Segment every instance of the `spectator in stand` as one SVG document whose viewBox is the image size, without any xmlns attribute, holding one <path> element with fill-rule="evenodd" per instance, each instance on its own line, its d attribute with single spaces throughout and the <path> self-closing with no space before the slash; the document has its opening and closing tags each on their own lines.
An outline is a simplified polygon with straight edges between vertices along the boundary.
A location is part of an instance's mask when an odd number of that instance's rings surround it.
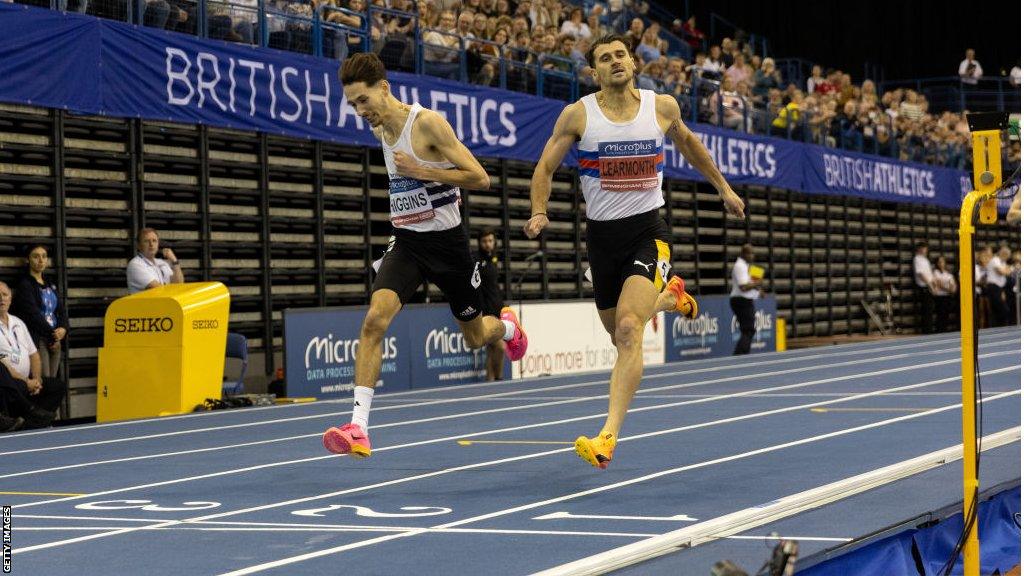
<svg viewBox="0 0 1024 576">
<path fill-rule="evenodd" d="M 424 30 L 437 27 L 440 16 L 440 12 L 435 3 L 424 0 L 417 0 L 416 4 L 420 28 Z"/>
<path fill-rule="evenodd" d="M 532 18 L 534 26 L 539 26 L 544 28 L 555 27 L 555 34 L 557 34 L 562 17 L 562 6 L 560 0 L 537 0 L 533 3 Z"/>
<path fill-rule="evenodd" d="M 629 29 L 624 35 L 630 40 L 630 46 L 634 48 L 634 50 L 639 47 L 643 39 L 645 28 L 643 20 L 639 18 L 632 18 Z"/>
<path fill-rule="evenodd" d="M 731 80 L 734 86 L 737 86 L 741 83 L 749 82 L 753 75 L 753 71 L 746 62 L 746 57 L 741 53 L 737 53 L 734 57 L 732 65 L 725 71 L 725 75 Z"/>
<path fill-rule="evenodd" d="M 554 51 L 547 50 L 546 56 L 555 56 L 556 58 L 545 61 L 543 65 L 544 69 L 552 69 L 564 72 L 572 72 L 572 67 L 575 60 L 573 56 L 576 40 L 571 34 L 563 34 L 555 39 L 554 43 L 558 48 Z M 551 35 L 546 35 L 545 38 L 550 38 Z"/>
<path fill-rule="evenodd" d="M 905 92 L 905 97 L 899 108 L 899 112 L 900 116 L 912 121 L 918 121 L 923 117 L 924 111 L 918 100 L 918 94 L 910 89 Z"/>
<path fill-rule="evenodd" d="M 702 49 L 702 44 L 706 37 L 704 33 L 698 29 L 696 22 L 696 16 L 691 15 L 682 27 L 682 39 L 695 51 Z"/>
<path fill-rule="evenodd" d="M 482 12 L 478 12 L 473 17 L 472 32 L 474 38 L 488 40 L 492 37 L 488 32 L 488 19 Z"/>
<path fill-rule="evenodd" d="M 414 33 L 416 22 L 415 18 L 395 15 L 388 20 L 386 32 L 389 37 L 408 38 Z M 415 9 L 412 0 L 392 0 L 392 8 L 395 10 L 408 13 L 413 13 Z"/>
<path fill-rule="evenodd" d="M 800 126 L 801 106 L 803 102 L 803 94 L 797 89 L 790 97 L 790 101 L 784 105 L 779 111 L 772 123 L 772 134 L 789 138 L 791 138 L 794 133 Z"/>
<path fill-rule="evenodd" d="M 570 13 L 570 17 L 562 23 L 560 31 L 563 34 L 571 34 L 575 39 L 586 38 L 590 38 L 592 33 L 590 27 L 583 19 L 583 10 L 579 7 L 573 7 Z"/>
<path fill-rule="evenodd" d="M 824 95 L 834 95 L 838 94 L 842 73 L 839 71 L 830 71 L 826 76 L 825 80 L 817 84 L 815 89 L 817 93 Z"/>
<path fill-rule="evenodd" d="M 686 67 L 686 71 L 687 75 L 691 80 L 695 78 L 703 78 L 703 67 L 707 57 L 703 52 L 698 52 L 694 61 L 694 62 Z"/>
<path fill-rule="evenodd" d="M 482 0 L 477 11 L 484 14 L 488 17 L 496 17 L 506 13 L 498 10 L 498 4 L 497 0 Z M 505 8 L 507 11 L 507 0 L 506 0 Z"/>
<path fill-rule="evenodd" d="M 423 54 L 425 73 L 432 75 L 453 79 L 457 78 L 459 71 L 459 49 L 460 45 L 455 14 L 449 10 L 440 14 L 437 28 L 425 29 L 423 37 Z"/>
<path fill-rule="evenodd" d="M 726 69 L 721 57 L 721 49 L 718 45 L 714 45 L 710 48 L 710 52 L 703 65 L 704 72 L 703 77 L 710 79 L 721 79 Z"/>
<path fill-rule="evenodd" d="M 711 123 L 733 129 L 744 130 L 744 113 L 750 114 L 746 109 L 746 104 L 738 93 L 734 91 L 734 84 L 728 76 L 722 79 L 721 90 L 712 94 L 709 103 L 711 114 Z"/>
<path fill-rule="evenodd" d="M 607 0 L 608 11 L 607 20 L 608 27 L 612 33 L 620 33 L 625 30 L 627 13 L 625 6 L 624 0 Z"/>
<path fill-rule="evenodd" d="M 471 39 L 476 37 L 473 32 L 474 14 L 467 10 L 463 10 L 458 16 L 456 29 L 454 33 L 458 36 L 464 39 Z"/>
<path fill-rule="evenodd" d="M 644 31 L 640 42 L 636 47 L 635 51 L 640 65 L 658 61 L 662 55 L 659 44 L 659 39 L 657 35 L 657 30 L 653 25 Z"/>
<path fill-rule="evenodd" d="M 817 87 L 821 84 L 825 82 L 825 78 L 822 75 L 822 68 L 816 64 L 812 68 L 811 75 L 807 78 L 806 85 L 807 94 L 813 94 L 817 92 Z"/>
<path fill-rule="evenodd" d="M 461 10 L 463 6 L 463 0 L 430 0 L 430 3 L 434 4 L 439 15 L 446 11 L 451 11 L 455 14 Z"/>
<path fill-rule="evenodd" d="M 609 33 L 610 31 L 609 27 L 602 22 L 601 19 L 603 12 L 603 6 L 599 4 L 593 6 L 590 14 L 587 18 L 587 24 L 591 34 L 591 39 L 599 38 Z"/>
<path fill-rule="evenodd" d="M 835 99 L 824 97 L 821 104 L 818 105 L 819 112 L 818 117 L 811 120 L 812 137 L 815 143 L 832 147 L 837 147 L 837 142 L 835 138 L 832 134 L 832 127 L 837 114 L 837 103 Z"/>
<path fill-rule="evenodd" d="M 962 84 L 972 87 L 978 85 L 978 79 L 982 77 L 983 73 L 982 66 L 975 58 L 975 50 L 969 47 L 966 51 L 965 58 L 959 65 L 958 73 Z"/>
<path fill-rule="evenodd" d="M 934 271 L 934 289 L 936 316 L 936 332 L 943 333 L 950 330 L 950 319 L 958 308 L 956 304 L 957 283 L 953 276 L 947 269 L 946 261 L 943 256 L 938 256 Z"/>
<path fill-rule="evenodd" d="M 723 38 L 721 45 L 721 61 L 726 69 L 732 66 L 735 60 L 735 56 L 742 53 L 736 48 L 736 42 L 727 37 L 728 38 Z"/>
<path fill-rule="evenodd" d="M 664 86 L 661 81 L 663 73 L 663 68 L 659 60 L 653 60 L 644 65 L 641 72 L 637 76 L 637 88 L 652 90 L 658 92 L 664 92 Z"/>
<path fill-rule="evenodd" d="M 875 141 L 877 148 L 874 153 L 885 157 L 898 158 L 898 152 L 895 146 L 896 141 L 892 138 L 891 129 L 885 124 L 878 124 L 875 128 Z"/>
<path fill-rule="evenodd" d="M 683 20 L 677 18 L 672 21 L 670 32 L 674 35 L 680 38 L 684 38 L 684 31 Z"/>
<path fill-rule="evenodd" d="M 775 64 L 773 58 L 763 58 L 760 69 L 755 72 L 754 77 L 754 83 L 752 91 L 756 99 L 761 102 L 765 101 L 771 89 L 779 89 L 781 85 L 781 80 L 779 72 L 775 68 Z"/>
<path fill-rule="evenodd" d="M 688 83 L 685 68 L 686 63 L 682 58 L 676 57 L 669 58 L 668 66 L 663 77 L 663 83 L 668 93 L 679 95 L 682 93 L 683 89 Z"/>
<path fill-rule="evenodd" d="M 356 13 L 352 14 L 335 9 L 336 3 L 325 4 L 323 9 L 326 21 L 359 30 L 363 24 L 363 17 L 355 14 L 366 14 L 365 0 L 349 0 L 346 8 L 350 11 Z M 364 45 L 363 37 L 358 34 L 348 34 L 337 31 L 332 32 L 336 32 L 335 53 L 336 58 L 343 60 L 352 54 L 362 52 Z"/>
</svg>

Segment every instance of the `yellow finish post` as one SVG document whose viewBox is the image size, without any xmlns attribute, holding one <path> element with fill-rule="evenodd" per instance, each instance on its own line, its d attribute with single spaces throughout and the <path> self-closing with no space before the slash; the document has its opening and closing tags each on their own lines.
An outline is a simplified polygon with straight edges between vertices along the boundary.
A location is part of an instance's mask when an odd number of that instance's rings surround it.
<svg viewBox="0 0 1024 576">
<path fill-rule="evenodd" d="M 777 318 L 776 323 L 776 351 L 781 352 L 787 350 L 786 333 L 786 321 L 782 318 Z"/>
<path fill-rule="evenodd" d="M 976 403 L 981 399 L 975 397 L 974 316 L 974 261 L 973 244 L 975 207 L 981 202 L 979 223 L 992 224 L 997 218 L 995 194 L 1001 183 L 1000 133 L 997 129 L 972 132 L 972 138 L 975 191 L 968 194 L 962 205 L 959 228 L 959 262 L 962 352 L 962 406 L 964 494 L 963 514 L 966 526 L 970 509 L 977 506 L 979 480 L 977 475 L 976 414 Z M 971 526 L 963 551 L 965 576 L 978 576 L 980 572 L 980 557 L 977 524 L 976 520 Z"/>
</svg>

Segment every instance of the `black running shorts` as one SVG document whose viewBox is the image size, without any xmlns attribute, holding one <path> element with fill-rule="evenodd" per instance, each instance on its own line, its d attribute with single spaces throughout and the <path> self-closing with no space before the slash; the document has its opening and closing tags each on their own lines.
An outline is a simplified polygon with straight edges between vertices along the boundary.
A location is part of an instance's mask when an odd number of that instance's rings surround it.
<svg viewBox="0 0 1024 576">
<path fill-rule="evenodd" d="M 601 310 L 616 308 L 624 281 L 630 276 L 637 275 L 650 279 L 660 293 L 672 275 L 671 264 L 671 239 L 666 222 L 656 209 L 651 211 L 619 219 L 604 221 L 587 220 L 586 234 L 588 255 L 597 308 Z"/>
<path fill-rule="evenodd" d="M 394 235 L 384 256 L 373 284 L 373 291 L 389 289 L 397 293 L 402 304 L 407 303 L 426 279 L 435 284 L 447 298 L 452 312 L 456 319 L 465 322 L 472 320 L 481 314 L 480 275 L 469 249 L 468 237 L 461 224 L 448 230 L 423 232 L 395 229 Z"/>
</svg>

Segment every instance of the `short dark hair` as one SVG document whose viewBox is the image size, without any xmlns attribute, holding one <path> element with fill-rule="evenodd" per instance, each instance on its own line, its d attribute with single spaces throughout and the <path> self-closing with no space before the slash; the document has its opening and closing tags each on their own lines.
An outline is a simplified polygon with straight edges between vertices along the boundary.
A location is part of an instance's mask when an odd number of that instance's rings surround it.
<svg viewBox="0 0 1024 576">
<path fill-rule="evenodd" d="M 493 236 L 497 239 L 497 234 L 493 228 L 488 227 L 482 229 L 479 233 L 477 238 L 479 242 L 481 240 L 485 237 L 490 235 Z"/>
<path fill-rule="evenodd" d="M 605 44 L 610 44 L 616 41 L 622 42 L 631 55 L 635 47 L 632 44 L 632 39 L 626 35 L 611 33 L 602 36 L 595 41 L 588 50 L 586 55 L 589 66 L 593 68 L 595 64 L 594 57 L 595 51 L 598 46 Z"/>
<path fill-rule="evenodd" d="M 342 65 L 339 73 L 341 84 L 346 85 L 358 82 L 363 82 L 368 86 L 373 86 L 382 80 L 386 80 L 386 71 L 383 63 L 376 53 L 359 53 L 349 56 Z"/>
<path fill-rule="evenodd" d="M 923 241 L 920 241 L 916 243 L 915 247 L 915 251 L 919 250 L 923 248 L 927 248 L 929 247 L 928 243 Z"/>
</svg>

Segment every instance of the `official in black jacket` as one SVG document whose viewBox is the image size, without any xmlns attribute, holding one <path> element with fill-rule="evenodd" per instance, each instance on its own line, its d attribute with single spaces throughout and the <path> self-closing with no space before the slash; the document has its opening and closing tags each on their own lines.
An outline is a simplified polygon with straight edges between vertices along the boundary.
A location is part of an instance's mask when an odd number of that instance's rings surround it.
<svg viewBox="0 0 1024 576">
<path fill-rule="evenodd" d="M 495 253 L 496 243 L 496 236 L 493 229 L 483 229 L 478 236 L 478 249 L 477 267 L 481 281 L 480 290 L 483 308 L 481 313 L 499 317 L 504 304 L 498 280 L 498 269 L 499 259 Z M 502 380 L 504 365 L 504 341 L 500 339 L 487 347 L 487 358 L 486 362 L 487 372 L 486 381 Z"/>
<path fill-rule="evenodd" d="M 26 267 L 24 274 L 15 281 L 12 287 L 14 292 L 11 313 L 24 321 L 39 352 L 42 378 L 57 378 L 61 363 L 61 357 L 68 331 L 68 322 L 64 300 L 56 285 L 45 278 L 44 274 L 50 263 L 46 247 L 39 244 L 32 244 L 25 248 Z"/>
</svg>

